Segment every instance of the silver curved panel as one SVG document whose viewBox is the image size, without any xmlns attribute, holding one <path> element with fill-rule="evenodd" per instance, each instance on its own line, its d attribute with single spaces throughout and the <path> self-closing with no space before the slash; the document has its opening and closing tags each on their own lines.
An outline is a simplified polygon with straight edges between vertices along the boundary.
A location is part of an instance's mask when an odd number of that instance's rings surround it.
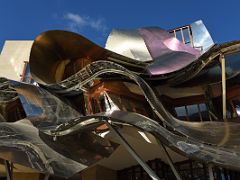
<svg viewBox="0 0 240 180">
<path fill-rule="evenodd" d="M 170 73 L 181 69 L 185 67 L 191 63 L 199 57 L 200 53 L 199 51 L 195 49 L 184 44 L 167 32 L 159 28 L 142 28 L 141 30 L 140 28 L 140 33 L 143 37 L 148 48 L 154 60 L 155 61 L 148 66 L 148 71 L 153 75 L 161 75 Z"/>
<path fill-rule="evenodd" d="M 116 147 L 117 149 L 117 144 L 111 142 L 91 133 L 83 133 L 75 135 L 70 135 L 64 136 L 54 140 L 54 138 L 43 133 L 33 126 L 29 120 L 25 119 L 24 120 L 18 121 L 14 123 L 0 123 L 0 157 L 4 159 L 10 160 L 11 162 L 16 163 L 35 169 L 42 173 L 53 174 L 57 176 L 66 177 L 66 178 L 71 176 L 104 158 L 109 156 L 113 152 Z"/>
<path fill-rule="evenodd" d="M 147 68 L 149 74 L 154 75 L 160 75 L 170 73 L 178 70 L 190 64 L 200 56 L 200 51 L 184 44 L 174 37 L 168 32 L 160 28 L 156 27 L 148 27 L 134 30 L 113 30 L 109 36 L 106 44 L 106 48 L 125 56 L 136 59 L 136 60 L 148 62 L 149 60 L 153 60 Z"/>
<path fill-rule="evenodd" d="M 199 50 L 197 50 L 191 47 L 186 45 L 181 42 L 171 34 L 168 32 L 160 28 L 156 27 L 151 27 L 147 28 L 143 28 L 139 29 L 139 31 L 143 38 L 150 53 L 153 58 L 158 58 L 165 54 L 169 53 L 173 51 L 178 52 L 185 52 L 193 55 L 197 57 L 201 54 L 200 53 Z"/>
<path fill-rule="evenodd" d="M 200 49 L 202 52 L 202 54 L 206 52 L 210 48 L 214 45 L 214 43 L 206 27 L 203 23 L 202 21 L 202 19 L 191 24 L 192 33 L 193 39 L 193 43 L 194 47 Z"/>
<path fill-rule="evenodd" d="M 14 81 L 10 81 L 11 86 L 14 88 L 19 95 L 22 105 L 25 111 L 26 115 L 28 119 L 32 119 L 33 124 L 41 130 L 46 128 L 47 127 L 52 128 L 58 126 L 58 125 L 66 122 L 70 119 L 80 118 L 78 117 L 82 116 L 82 114 L 73 108 L 71 106 L 66 99 L 63 102 L 64 97 L 61 99 L 55 95 L 52 94 L 48 91 L 40 87 L 39 87 L 29 84 L 22 83 Z"/>
<path fill-rule="evenodd" d="M 113 29 L 109 35 L 106 43 L 105 48 L 117 53 L 133 59 L 146 62 L 146 61 L 150 61 L 153 59 L 152 58 L 142 37 L 139 33 L 138 30 L 125 30 Z"/>
<path fill-rule="evenodd" d="M 139 114 L 135 113 L 119 111 L 113 111 L 109 113 L 96 114 L 90 118 L 96 117 L 95 118 L 107 120 L 111 120 L 113 124 L 120 122 L 130 124 L 144 131 L 148 132 L 152 134 L 163 143 L 168 145 L 172 149 L 184 154 L 185 155 L 190 158 L 198 159 L 203 161 L 206 163 L 212 163 L 230 168 L 240 169 L 240 160 L 239 147 L 234 148 L 236 149 L 231 149 L 225 146 L 214 145 L 202 142 L 197 139 L 191 137 L 194 137 L 194 133 L 190 136 L 183 136 L 177 133 L 168 130 L 160 125 L 155 121 Z M 203 134 L 207 134 L 207 136 L 211 136 L 208 134 L 211 130 L 211 135 L 215 135 L 215 132 L 212 132 L 213 128 L 219 130 L 216 126 L 217 124 L 212 123 L 213 126 L 209 126 L 208 122 L 203 126 L 207 127 L 204 133 L 199 125 L 199 135 L 203 136 Z M 237 133 L 238 125 L 235 130 L 237 130 L 232 134 Z M 236 138 L 238 135 L 235 134 L 232 138 Z M 233 144 L 238 143 L 239 138 Z M 197 123 L 195 126 L 197 127 Z"/>
<path fill-rule="evenodd" d="M 39 87 L 16 82 L 12 81 L 11 84 L 18 94 L 26 113 L 27 120 L 12 123 L 0 122 L 0 157 L 34 168 L 40 171 L 67 177 L 85 168 L 110 155 L 117 148 L 117 144 L 98 136 L 91 131 L 102 124 L 107 120 L 111 120 L 114 125 L 120 124 L 131 125 L 153 134 L 157 139 L 166 144 L 171 148 L 189 157 L 201 160 L 207 163 L 213 163 L 237 169 L 240 169 L 240 136 L 240 123 L 228 122 L 204 122 L 200 123 L 186 122 L 181 121 L 168 112 L 151 87 L 149 82 L 141 77 L 140 72 L 135 72 L 131 63 L 138 62 L 129 59 L 128 64 L 122 63 L 123 59 L 115 59 L 113 63 L 109 58 L 108 53 L 111 53 L 111 57 L 120 57 L 109 51 L 105 51 L 97 46 L 92 46 L 92 43 L 81 37 L 80 40 L 85 42 L 89 47 L 85 47 L 89 52 L 84 54 L 87 55 L 91 54 L 94 59 L 83 66 L 79 66 L 78 71 L 71 74 L 65 78 L 55 77 L 57 72 L 64 76 L 64 71 L 60 73 L 61 68 L 56 71 L 56 67 L 64 61 L 63 66 L 65 68 L 66 55 L 72 54 L 70 62 L 74 62 L 81 54 L 78 50 L 67 46 L 63 47 L 57 46 L 61 43 L 62 33 L 58 31 L 57 35 L 61 37 L 57 44 L 57 36 L 50 38 L 51 46 L 46 46 L 53 48 L 55 53 L 58 48 L 63 48 L 61 52 L 61 56 L 56 55 L 52 56 L 50 49 L 44 51 L 45 46 L 34 46 L 35 50 L 31 60 L 36 62 L 32 63 L 33 71 L 41 79 Z M 136 113 L 117 111 L 113 104 L 109 104 L 108 109 L 102 113 L 85 116 L 77 109 L 74 109 L 64 96 L 70 95 L 81 94 L 82 92 L 91 90 L 94 80 L 99 80 L 103 81 L 109 78 L 117 78 L 122 78 L 122 81 L 129 80 L 133 81 L 138 86 L 155 115 L 161 120 L 166 127 L 157 121 Z M 139 31 L 152 57 L 156 60 L 147 66 L 150 73 L 158 75 L 165 74 L 179 70 L 191 63 L 199 56 L 199 52 L 193 49 L 189 49 L 185 47 L 164 31 L 158 28 L 139 29 Z M 38 64 L 42 65 L 41 67 L 47 66 L 44 52 L 54 59 L 51 66 L 48 67 L 50 71 L 39 69 Z M 82 43 L 77 43 L 73 40 L 79 37 L 75 34 L 67 33 L 74 45 Z M 7 157 L 5 152 L 10 152 L 11 156 Z M 101 60 L 102 55 L 108 60 Z M 40 54 L 41 59 L 35 59 Z M 11 96 L 6 100 L 13 100 Z M 45 86 L 40 86 L 42 81 Z M 47 80 L 50 76 L 53 80 Z M 175 60 L 180 58 L 181 62 Z M 50 34 L 54 34 L 53 30 Z M 39 54 L 39 47 L 41 51 Z"/>
<path fill-rule="evenodd" d="M 188 65 L 193 62 L 196 58 L 194 55 L 188 53 L 182 52 L 171 52 L 165 54 L 160 57 L 156 58 L 155 61 L 148 66 L 148 71 L 153 75 L 163 75 L 180 70 Z"/>
<path fill-rule="evenodd" d="M 99 61 L 89 65 L 85 68 L 92 73 L 86 79 L 79 84 L 83 88 L 88 82 L 102 74 L 111 73 L 121 74 L 126 76 L 133 80 L 141 89 L 150 106 L 152 107 L 153 111 L 166 125 L 175 130 L 171 132 L 169 130 L 165 129 L 169 134 L 173 133 L 176 137 L 175 139 L 176 141 L 169 144 L 170 146 L 174 146 L 179 151 L 191 157 L 197 158 L 204 161 L 226 166 L 231 167 L 240 168 L 240 161 L 238 153 L 240 149 L 239 142 L 240 133 L 238 130 L 240 125 L 236 123 L 216 122 L 197 123 L 189 122 L 184 122 L 179 120 L 174 117 L 166 110 L 153 91 L 149 85 L 143 79 L 136 75 L 132 73 L 123 67 L 117 64 L 111 62 L 105 61 Z M 62 131 L 65 128 L 62 125 L 61 129 L 56 129 L 56 132 Z M 160 140 L 164 141 L 167 139 L 161 135 Z M 154 120 L 154 124 L 160 127 L 160 125 Z M 148 125 L 151 122 L 145 121 L 146 125 Z M 146 126 L 144 130 L 149 131 L 148 127 Z M 119 119 L 125 118 L 122 114 Z M 71 90 L 75 86 L 69 87 Z M 135 119 L 130 117 L 127 119 Z M 234 159 L 234 164 L 231 163 Z M 225 130 L 228 129 L 230 133 Z M 210 136 L 207 134 L 211 132 Z M 228 155 L 229 159 L 225 157 Z M 141 122 L 136 122 L 136 124 L 140 123 Z M 185 140 L 180 140 L 182 138 Z M 106 117 L 110 117 L 106 115 Z M 179 135 L 174 134 L 176 133 Z M 170 138 L 169 136 L 166 137 Z"/>
<path fill-rule="evenodd" d="M 77 173 L 81 169 L 88 167 L 86 165 L 78 163 L 65 157 L 65 156 L 58 153 L 45 144 L 40 138 L 38 134 L 39 131 L 28 122 L 28 120 L 23 120 L 12 124 L 8 123 L 0 123 L 0 154 L 1 158 L 7 159 L 15 163 L 15 162 L 37 170 L 44 173 L 56 174 L 60 176 L 67 177 L 72 176 L 70 175 Z M 62 169 L 63 168 L 66 170 L 62 171 Z"/>
<path fill-rule="evenodd" d="M 225 55 L 226 63 L 226 75 L 227 79 L 229 79 L 239 74 L 239 61 L 238 63 L 239 55 L 240 41 L 232 41 L 234 42 L 225 43 L 220 45 L 216 45 L 211 48 L 208 52 L 204 54 L 200 57 L 194 63 L 190 65 L 185 69 L 182 70 L 184 71 L 179 71 L 173 78 L 168 81 L 172 85 L 187 85 L 188 83 L 192 85 L 196 84 L 201 85 L 199 84 L 204 84 L 215 83 L 221 81 L 221 70 L 219 66 L 219 62 L 216 58 L 221 54 L 227 54 Z M 233 53 L 228 54 L 229 51 Z"/>
</svg>

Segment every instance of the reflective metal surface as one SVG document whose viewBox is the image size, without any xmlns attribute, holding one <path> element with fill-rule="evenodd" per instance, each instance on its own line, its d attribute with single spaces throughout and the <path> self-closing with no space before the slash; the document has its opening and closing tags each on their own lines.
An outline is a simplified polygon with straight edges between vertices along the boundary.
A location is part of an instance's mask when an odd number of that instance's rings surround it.
<svg viewBox="0 0 240 180">
<path fill-rule="evenodd" d="M 25 111 L 27 118 L 32 120 L 33 124 L 39 129 L 43 131 L 57 126 L 70 120 L 71 119 L 75 119 L 81 116 L 82 116 L 82 114 L 73 108 L 71 106 L 69 102 L 65 99 L 65 102 L 63 96 L 62 99 L 61 99 L 55 95 L 52 94 L 48 91 L 40 87 L 35 86 L 30 84 L 26 84 L 14 81 L 10 82 L 12 86 L 16 91 L 19 94 L 20 100 Z"/>
<path fill-rule="evenodd" d="M 127 70 L 123 67 L 112 62 L 104 61 L 98 61 L 87 66 L 85 69 L 94 70 L 89 78 L 82 81 L 79 87 L 84 87 L 88 82 L 102 74 L 111 72 L 113 73 L 125 75 L 134 81 L 140 87 L 144 94 L 153 111 L 162 121 L 164 123 L 174 131 L 171 132 L 163 127 L 155 121 L 149 120 L 140 123 L 140 117 L 134 118 L 135 114 L 129 113 L 120 114 L 115 118 L 124 123 L 131 121 L 133 125 L 137 125 L 146 131 L 151 132 L 157 138 L 164 142 L 172 137 L 174 139 L 169 145 L 176 148 L 179 151 L 190 157 L 198 158 L 206 162 L 210 162 L 234 168 L 239 168 L 240 159 L 238 154 L 239 150 L 239 123 L 213 122 L 204 122 L 200 123 L 184 122 L 173 117 L 164 107 L 155 94 L 150 86 L 143 79 Z M 154 123 L 156 127 L 154 131 L 151 130 L 152 126 L 149 130 L 149 124 Z M 62 129 L 57 129 L 54 133 L 61 134 Z M 111 117 L 108 114 L 103 116 L 103 119 Z M 88 117 L 91 118 L 99 118 L 99 115 Z M 138 119 L 133 124 L 134 119 Z M 230 132 L 226 132 L 226 127 L 228 130 Z M 156 131 L 160 136 L 156 135 Z M 168 133 L 164 135 L 162 132 Z M 63 125 L 61 128 L 65 129 Z M 72 126 L 66 125 L 68 127 Z"/>
<path fill-rule="evenodd" d="M 138 30 L 123 30 L 115 29 L 113 30 L 112 30 L 108 37 L 105 48 L 117 53 L 123 55 L 127 57 L 141 61 L 150 61 L 153 59 L 152 58 L 148 50 L 143 38 Z"/>
<path fill-rule="evenodd" d="M 70 32 L 62 31 L 48 31 L 38 36 L 33 44 L 30 59 L 30 67 L 33 78 L 38 82 L 39 86 L 32 85 L 0 78 L 0 120 L 0 157 L 38 170 L 42 172 L 67 177 L 96 163 L 102 159 L 110 156 L 119 146 L 111 140 L 101 137 L 99 133 L 110 129 L 104 126 L 106 121 L 119 128 L 123 126 L 132 126 L 150 133 L 163 144 L 187 157 L 235 169 L 240 169 L 240 124 L 236 122 L 223 120 L 216 116 L 215 121 L 195 122 L 179 120 L 163 101 L 159 84 L 174 87 L 179 85 L 198 86 L 202 88 L 210 84 L 219 83 L 218 75 L 222 72 L 218 70 L 219 55 L 226 54 L 226 72 L 228 80 L 233 80 L 239 73 L 238 62 L 240 42 L 234 42 L 213 47 L 201 56 L 199 51 L 185 45 L 160 28 L 143 28 L 136 31 L 114 31 L 110 36 L 107 44 L 109 48 L 113 42 L 113 50 L 118 47 L 117 39 L 124 41 L 118 46 L 123 46 L 127 41 L 129 46 L 119 51 L 122 55 L 113 52 L 100 47 L 81 36 Z M 212 43 L 203 24 L 199 22 L 193 26 L 193 34 L 198 32 L 194 30 L 199 25 L 199 31 L 204 33 L 202 42 L 195 38 L 194 43 L 204 46 L 204 52 Z M 125 91 L 123 81 L 135 85 L 139 91 L 138 96 L 133 92 Z M 123 103 L 122 96 L 136 106 L 132 109 Z M 234 80 L 229 86 L 236 88 L 235 85 L 239 83 Z M 161 75 L 166 75 L 165 79 L 157 79 Z M 149 108 L 150 114 L 141 112 Z M 116 99 L 120 99 L 121 103 L 115 103 Z M 139 104 L 145 108 L 139 110 Z M 117 98 L 112 98 L 114 93 Z M 185 98 L 183 94 L 180 100 Z M 139 43 L 138 48 L 134 45 Z M 152 61 L 148 61 L 150 56 Z"/>
<path fill-rule="evenodd" d="M 41 34 L 36 38 L 34 42 L 31 50 L 30 59 L 29 63 L 30 63 L 31 74 L 34 80 L 39 83 L 44 85 L 57 83 L 78 72 L 84 66 L 99 59 L 109 59 L 112 61 L 124 64 L 129 67 L 141 72 L 145 70 L 146 64 L 126 57 L 112 52 L 101 47 L 95 44 L 82 36 L 75 33 L 64 31 L 54 30 L 52 31 L 48 31 Z"/>
<path fill-rule="evenodd" d="M 198 48 L 202 51 L 202 55 L 204 53 L 210 48 L 214 45 L 214 43 L 206 27 L 201 20 L 200 20 L 191 24 L 192 33 L 193 37 L 193 43 L 194 47 Z"/>
<path fill-rule="evenodd" d="M 143 28 L 135 30 L 113 30 L 109 36 L 106 44 L 106 48 L 123 55 L 141 61 L 145 61 L 147 62 L 151 60 L 154 62 L 149 63 L 148 70 L 149 74 L 154 75 L 160 75 L 170 73 L 178 70 L 188 65 L 195 60 L 200 55 L 200 51 L 182 43 L 170 33 L 160 28 L 154 27 L 150 28 Z"/>
<path fill-rule="evenodd" d="M 238 63 L 239 52 L 238 51 L 240 47 L 240 41 L 232 41 L 234 42 L 225 43 L 220 45 L 216 45 L 214 46 L 207 52 L 201 56 L 199 58 L 197 61 L 191 64 L 184 69 L 183 69 L 176 73 L 175 77 L 168 81 L 173 85 L 182 84 L 185 82 L 190 82 L 188 83 L 192 85 L 195 84 L 201 84 L 205 83 L 206 84 L 219 82 L 221 78 L 221 74 L 220 65 L 218 59 L 219 56 L 226 53 L 231 52 L 230 55 L 226 55 L 226 74 L 228 79 L 230 79 L 234 77 L 239 74 L 239 68 L 240 70 Z M 233 54 L 231 53 L 236 52 Z"/>
<path fill-rule="evenodd" d="M 38 134 L 39 131 L 30 124 L 29 124 L 28 120 L 23 120 L 16 123 L 11 124 L 7 123 L 1 123 L 0 126 L 1 131 L 0 142 L 1 142 L 0 149 L 0 156 L 5 159 L 36 169 L 40 171 L 54 174 L 58 174 L 61 176 L 68 176 L 79 171 L 79 169 L 87 168 L 85 164 L 80 164 L 65 157 L 56 152 L 52 149 L 47 146 L 40 138 Z M 66 171 L 62 171 L 62 168 L 66 169 Z"/>
</svg>

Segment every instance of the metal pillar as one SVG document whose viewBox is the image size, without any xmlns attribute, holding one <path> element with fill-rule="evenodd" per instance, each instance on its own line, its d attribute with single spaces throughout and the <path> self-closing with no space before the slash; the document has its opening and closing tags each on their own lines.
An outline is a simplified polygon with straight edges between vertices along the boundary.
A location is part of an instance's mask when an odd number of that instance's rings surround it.
<svg viewBox="0 0 240 180">
<path fill-rule="evenodd" d="M 49 180 L 50 175 L 48 174 L 47 174 L 44 176 L 44 180 Z"/>
<path fill-rule="evenodd" d="M 166 147 L 160 142 L 158 141 L 160 140 L 157 140 L 158 144 L 163 148 L 165 155 L 167 158 L 167 160 L 171 168 L 171 169 L 173 172 L 177 180 L 182 180 L 181 176 L 180 175 L 177 171 L 171 158 L 168 152 L 167 151 Z"/>
<path fill-rule="evenodd" d="M 13 180 L 12 174 L 13 172 L 13 164 L 6 160 L 5 161 L 5 168 L 6 172 L 7 180 Z"/>
<path fill-rule="evenodd" d="M 209 180 L 214 180 L 213 169 L 211 168 L 213 168 L 212 164 L 209 164 L 208 166 L 208 170 Z"/>
<path fill-rule="evenodd" d="M 119 139 L 121 143 L 126 149 L 133 157 L 142 167 L 148 174 L 153 180 L 160 180 L 160 179 L 153 170 L 149 167 L 145 161 L 141 159 L 141 158 L 129 144 L 125 139 L 120 133 L 120 132 L 113 127 L 107 120 L 106 123 L 110 130 L 116 134 L 116 135 Z"/>
<path fill-rule="evenodd" d="M 227 117 L 227 111 L 226 106 L 227 108 L 226 101 L 226 74 L 225 59 L 223 54 L 221 54 L 220 57 L 221 66 L 222 74 L 222 108 L 223 120 L 225 123 L 224 122 L 225 127 L 225 131 L 224 135 L 222 139 L 219 143 L 219 145 L 224 145 L 227 141 L 229 139 L 230 133 L 230 128 L 227 122 L 228 122 Z"/>
<path fill-rule="evenodd" d="M 222 106 L 223 120 L 225 120 L 227 118 L 226 113 L 226 75 L 225 64 L 225 60 L 224 55 L 221 54 L 220 57 L 221 66 L 222 74 Z"/>
</svg>

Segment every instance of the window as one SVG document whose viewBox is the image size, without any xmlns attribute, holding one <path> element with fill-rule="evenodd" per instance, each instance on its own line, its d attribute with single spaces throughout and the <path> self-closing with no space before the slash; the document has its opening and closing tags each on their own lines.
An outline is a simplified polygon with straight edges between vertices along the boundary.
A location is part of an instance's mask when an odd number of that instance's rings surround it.
<svg viewBox="0 0 240 180">
<path fill-rule="evenodd" d="M 188 114 L 190 120 L 193 121 L 198 121 L 202 119 L 201 114 L 199 107 L 199 104 L 193 104 L 195 105 L 191 105 L 187 106 Z"/>
<path fill-rule="evenodd" d="M 177 117 L 182 120 L 185 120 L 187 116 L 186 109 L 186 107 L 184 106 L 180 106 L 182 107 L 176 107 L 175 109 Z"/>
<path fill-rule="evenodd" d="M 177 170 L 180 174 L 182 178 L 188 180 L 188 179 L 201 180 L 208 179 L 207 166 L 204 164 L 200 162 L 189 160 L 185 160 L 187 161 L 183 161 L 175 163 L 174 164 Z M 128 168 L 120 170 L 119 169 L 117 173 L 118 177 L 117 180 L 149 180 L 151 179 L 148 175 L 144 170 L 143 168 L 138 165 L 136 166 L 128 167 Z M 147 163 L 151 168 L 158 176 L 161 180 L 163 180 L 176 179 L 169 165 L 165 163 L 159 159 L 155 159 L 147 162 Z"/>
<path fill-rule="evenodd" d="M 227 111 L 231 113 L 230 118 L 233 118 L 240 117 L 240 98 L 238 97 L 236 97 L 232 99 L 227 102 Z"/>
<path fill-rule="evenodd" d="M 175 37 L 180 41 L 184 43 L 184 39 L 182 35 L 181 30 L 177 30 L 176 32 L 175 30 Z"/>
<path fill-rule="evenodd" d="M 240 52 L 235 52 L 237 53 L 233 53 L 225 55 L 226 69 L 226 73 L 228 78 L 230 78 L 240 73 Z"/>
<path fill-rule="evenodd" d="M 199 121 L 209 121 L 211 118 L 209 112 L 205 103 L 203 103 L 199 104 L 187 105 L 179 107 L 175 107 L 176 117 L 182 120 Z"/>
<path fill-rule="evenodd" d="M 191 36 L 190 31 L 188 26 L 187 28 L 183 28 L 182 31 L 183 35 L 184 43 L 191 46 Z"/>
<path fill-rule="evenodd" d="M 175 37 L 180 41 L 189 46 L 194 47 L 192 37 L 191 26 L 183 26 L 185 27 L 178 28 L 170 31 L 169 33 L 174 34 Z"/>
</svg>

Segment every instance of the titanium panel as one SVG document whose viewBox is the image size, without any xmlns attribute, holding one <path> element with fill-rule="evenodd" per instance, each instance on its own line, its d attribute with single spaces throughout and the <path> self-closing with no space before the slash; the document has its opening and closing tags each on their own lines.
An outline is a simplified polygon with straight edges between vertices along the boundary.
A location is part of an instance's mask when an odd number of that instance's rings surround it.
<svg viewBox="0 0 240 180">
<path fill-rule="evenodd" d="M 205 122 L 188 122 L 177 119 L 168 111 L 154 90 L 153 78 L 145 75 L 163 75 L 177 71 L 189 75 L 185 67 L 196 67 L 192 70 L 196 75 L 210 63 L 214 64 L 207 53 L 200 57 L 199 51 L 183 44 L 162 29 L 156 28 L 142 28 L 137 31 L 125 32 L 126 36 L 133 36 L 133 42 L 126 54 L 130 56 L 137 56 L 138 60 L 125 57 L 100 47 L 79 35 L 63 31 L 52 31 L 46 32 L 37 37 L 32 47 L 30 62 L 31 74 L 39 81 L 40 87 L 12 81 L 0 81 L 0 95 L 8 94 L 10 89 L 14 92 L 5 99 L 9 101 L 14 100 L 19 97 L 25 110 L 27 118 L 13 123 L 5 122 L 0 122 L 0 157 L 38 170 L 42 172 L 68 177 L 85 168 L 112 154 L 118 145 L 110 140 L 101 137 L 94 133 L 95 128 L 107 121 L 116 126 L 130 125 L 149 133 L 171 148 L 191 158 L 202 160 L 206 163 L 213 163 L 231 168 L 240 169 L 240 124 L 233 122 L 217 122 L 213 121 Z M 135 113 L 120 111 L 112 99 L 104 99 L 105 103 L 109 103 L 105 111 L 95 114 L 84 115 L 77 110 L 73 108 L 71 102 L 65 97 L 91 91 L 95 81 L 103 81 L 116 78 L 124 82 L 134 82 L 139 88 L 152 111 L 158 118 L 154 119 Z M 235 64 L 240 56 L 236 55 L 226 58 L 229 63 L 227 73 L 233 74 L 238 73 L 239 69 Z M 196 23 L 204 34 L 203 42 L 195 40 L 206 49 L 211 43 L 204 25 L 199 22 Z M 72 63 L 72 68 L 77 62 L 78 69 L 66 75 L 65 68 Z M 214 57 L 219 56 L 220 47 L 208 52 Z M 119 32 L 116 37 L 131 41 Z M 150 54 L 154 61 L 143 62 Z M 209 71 L 209 77 L 213 77 L 216 72 L 214 69 Z M 140 41 L 140 47 L 134 49 L 133 45 Z M 206 65 L 202 60 L 203 56 L 207 56 Z M 89 58 L 87 63 L 83 63 L 85 57 Z M 155 83 L 170 83 L 160 80 Z M 143 40 L 147 48 L 149 55 L 144 47 Z M 226 51 L 231 50 L 229 43 Z M 103 98 L 111 98 L 106 94 Z M 138 69 L 150 71 L 148 72 L 142 71 Z M 140 68 L 135 70 L 136 65 Z M 82 102 L 80 105 L 85 106 Z"/>
<path fill-rule="evenodd" d="M 206 27 L 203 23 L 202 20 L 200 20 L 191 24 L 191 25 L 193 40 L 194 47 L 197 48 L 202 49 L 202 54 L 204 53 L 215 44 L 212 39 L 211 36 L 208 31 Z"/>
<path fill-rule="evenodd" d="M 122 55 L 127 57 L 141 61 L 147 62 L 152 60 L 152 58 L 145 44 L 144 40 L 141 35 L 140 35 L 138 30 L 127 30 L 113 29 L 109 35 L 106 43 L 105 48 Z"/>
<path fill-rule="evenodd" d="M 152 57 L 153 57 L 154 61 L 148 66 L 148 71 L 153 75 L 161 75 L 170 73 L 181 69 L 185 67 L 194 61 L 200 56 L 200 52 L 197 50 L 184 44 L 167 32 L 159 28 L 142 28 L 141 30 L 140 28 L 140 33 L 143 37 Z"/>
<path fill-rule="evenodd" d="M 148 65 L 147 72 L 151 75 L 160 75 L 170 73 L 178 70 L 190 64 L 200 56 L 200 51 L 184 44 L 174 37 L 168 32 L 160 28 L 156 27 L 149 27 L 133 30 L 119 30 L 115 29 L 111 32 L 109 36 L 106 44 L 106 48 L 122 55 L 132 58 L 136 60 L 148 62 L 149 60 L 153 60 L 153 62 L 149 62 L 149 67 Z"/>
</svg>

